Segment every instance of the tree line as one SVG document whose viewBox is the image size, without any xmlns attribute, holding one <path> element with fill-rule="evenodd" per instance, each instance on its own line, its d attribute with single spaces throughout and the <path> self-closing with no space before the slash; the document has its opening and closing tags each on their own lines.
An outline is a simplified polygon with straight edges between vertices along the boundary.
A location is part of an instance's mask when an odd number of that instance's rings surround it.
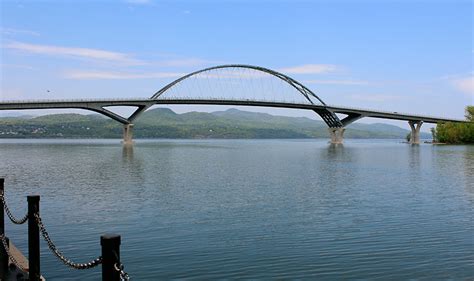
<svg viewBox="0 0 474 281">
<path fill-rule="evenodd" d="M 450 122 L 437 124 L 436 128 L 432 128 L 433 139 L 438 142 L 444 143 L 455 144 L 474 144 L 474 106 L 467 106 L 465 112 L 465 118 L 471 123 L 454 123 Z"/>
</svg>

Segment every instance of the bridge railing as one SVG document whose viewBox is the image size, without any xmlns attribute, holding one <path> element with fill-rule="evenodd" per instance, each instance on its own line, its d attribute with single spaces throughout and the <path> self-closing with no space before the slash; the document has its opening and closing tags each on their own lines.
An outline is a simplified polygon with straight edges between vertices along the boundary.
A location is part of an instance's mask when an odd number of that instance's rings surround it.
<svg viewBox="0 0 474 281">
<path fill-rule="evenodd" d="M 410 116 L 421 118 L 443 119 L 450 120 L 455 120 L 455 119 L 444 116 L 423 115 L 415 114 L 404 112 L 393 111 L 381 110 L 376 110 L 366 108 L 356 107 L 351 107 L 328 104 L 326 106 L 330 108 L 337 108 L 345 110 L 364 111 L 372 113 L 377 113 L 393 115 Z M 464 121 L 462 120 L 457 120 L 460 121 Z"/>
<path fill-rule="evenodd" d="M 69 102 L 73 103 L 84 102 L 82 103 L 99 102 L 106 102 L 115 101 L 119 102 L 126 101 L 148 101 L 151 99 L 147 98 L 141 98 L 134 97 L 130 98 L 112 98 L 90 99 L 86 99 L 82 98 L 78 99 L 38 99 L 16 100 L 0 100 L 0 103 L 10 104 L 21 103 L 60 103 L 65 102 L 65 103 Z"/>
<path fill-rule="evenodd" d="M 189 100 L 194 100 L 198 101 L 202 100 L 227 101 L 245 101 L 264 102 L 285 103 L 309 105 L 309 102 L 304 103 L 293 100 L 282 100 L 261 98 L 259 99 L 252 99 L 240 98 L 230 97 L 232 98 L 221 96 L 223 97 L 192 97 L 188 96 L 170 97 L 161 97 L 157 98 L 158 99 L 140 98 L 135 97 L 129 98 L 113 98 L 109 99 L 105 98 L 99 99 L 39 99 L 17 100 L 0 100 L 0 103 L 8 104 L 27 103 L 79 103 L 112 102 L 130 102 L 137 101 L 142 102 L 154 101 L 154 100 L 158 101 Z"/>
<path fill-rule="evenodd" d="M 244 99 L 220 97 L 192 97 L 188 96 L 170 97 L 165 97 L 161 96 L 157 99 L 143 98 L 135 98 L 105 99 L 59 99 L 29 100 L 1 100 L 0 104 L 26 104 L 31 103 L 35 104 L 50 103 L 105 103 L 100 106 L 114 106 L 107 103 L 130 103 L 137 102 L 138 104 L 141 102 L 147 103 L 155 101 L 158 103 L 166 103 L 166 101 L 222 101 L 228 103 L 236 102 L 240 104 L 247 101 L 252 102 L 273 103 L 288 104 L 296 106 L 301 105 L 306 107 L 313 105 L 308 102 L 306 103 L 299 102 L 295 100 L 285 100 L 267 99 L 263 98 L 259 99 Z M 336 109 L 340 109 L 342 111 L 352 111 L 367 112 L 369 115 L 384 114 L 396 116 L 414 117 L 420 119 L 451 120 L 458 122 L 462 122 L 466 120 L 449 118 L 442 116 L 422 115 L 403 112 L 380 110 L 374 110 L 366 108 L 341 106 L 337 105 L 327 104 L 325 107 Z M 320 107 L 325 105 L 314 104 L 315 107 Z"/>
<path fill-rule="evenodd" d="M 17 268 L 24 274 L 28 275 L 28 280 L 35 281 L 44 280 L 41 275 L 40 266 L 40 234 L 43 237 L 52 253 L 65 265 L 73 269 L 81 270 L 90 269 L 102 265 L 102 281 L 108 281 L 129 280 L 129 275 L 124 271 L 124 267 L 120 260 L 120 244 L 121 236 L 112 234 L 104 235 L 100 236 L 101 254 L 102 255 L 86 263 L 76 263 L 64 256 L 51 239 L 40 216 L 39 207 L 40 196 L 36 195 L 31 196 L 27 196 L 28 207 L 28 211 L 26 215 L 20 219 L 14 217 L 6 202 L 4 190 L 4 178 L 0 178 L 0 244 L 0 280 L 7 280 L 9 273 L 9 267 Z M 23 224 L 28 222 L 28 265 L 17 260 L 18 256 L 13 255 L 10 248 L 10 242 L 5 233 L 5 212 L 13 224 Z"/>
</svg>

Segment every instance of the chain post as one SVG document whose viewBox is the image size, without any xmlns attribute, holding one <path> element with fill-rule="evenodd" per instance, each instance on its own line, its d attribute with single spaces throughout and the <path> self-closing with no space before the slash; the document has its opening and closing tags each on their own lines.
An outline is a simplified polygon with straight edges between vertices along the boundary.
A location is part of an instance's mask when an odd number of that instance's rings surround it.
<svg viewBox="0 0 474 281">
<path fill-rule="evenodd" d="M 0 248 L 0 279 L 4 280 L 6 279 L 6 275 L 8 271 L 8 256 L 7 251 L 3 246 L 1 247 Z M 5 226 L 4 213 L 4 209 L 3 200 L 0 200 L 0 235 L 5 235 Z M 3 196 L 4 192 L 4 178 L 0 178 L 0 192 Z"/>
<path fill-rule="evenodd" d="M 29 269 L 29 281 L 40 281 L 40 238 L 39 227 L 35 218 L 35 214 L 39 214 L 39 207 L 40 195 L 33 195 L 31 196 L 27 196 L 28 206 L 28 247 Z"/>
<path fill-rule="evenodd" d="M 113 234 L 106 234 L 101 236 L 101 240 L 102 258 L 102 281 L 120 281 L 120 272 L 115 269 L 115 265 L 120 263 L 120 250 L 121 236 Z"/>
</svg>

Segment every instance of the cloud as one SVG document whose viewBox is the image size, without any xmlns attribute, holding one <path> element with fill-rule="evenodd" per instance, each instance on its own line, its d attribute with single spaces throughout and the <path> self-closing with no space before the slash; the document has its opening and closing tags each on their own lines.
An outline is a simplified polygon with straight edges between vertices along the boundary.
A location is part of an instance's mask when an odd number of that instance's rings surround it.
<svg viewBox="0 0 474 281">
<path fill-rule="evenodd" d="M 355 100 L 359 101 L 378 102 L 382 102 L 398 100 L 402 99 L 402 97 L 400 96 L 393 95 L 373 94 L 354 94 L 349 96 L 349 98 Z"/>
<path fill-rule="evenodd" d="M 334 72 L 340 69 L 339 68 L 339 67 L 334 65 L 326 64 L 309 64 L 305 65 L 291 67 L 278 69 L 281 72 L 291 74 L 321 74 Z"/>
<path fill-rule="evenodd" d="M 452 85 L 459 91 L 467 94 L 471 96 L 474 96 L 474 76 L 469 76 L 471 77 L 460 78 L 451 80 Z"/>
<path fill-rule="evenodd" d="M 40 36 L 40 33 L 34 31 L 19 29 L 2 27 L 0 30 L 2 35 L 11 35 L 20 34 L 32 36 Z"/>
<path fill-rule="evenodd" d="M 32 70 L 35 68 L 33 67 L 28 65 L 16 64 L 1 64 L 0 66 L 3 68 L 12 68 L 21 69 Z"/>
<path fill-rule="evenodd" d="M 154 3 L 150 0 L 124 0 L 124 2 L 129 4 L 146 5 Z"/>
<path fill-rule="evenodd" d="M 96 71 L 71 71 L 64 73 L 64 77 L 70 79 L 82 80 L 113 79 L 141 79 L 164 78 L 177 78 L 185 75 L 184 73 L 166 72 L 144 73 L 134 73 L 118 72 Z"/>
<path fill-rule="evenodd" d="M 133 58 L 129 55 L 124 53 L 115 52 L 97 49 L 82 48 L 76 47 L 68 47 L 48 45 L 43 45 L 31 44 L 19 42 L 13 42 L 6 45 L 5 48 L 26 52 L 34 54 L 46 55 L 55 56 L 65 56 L 78 58 L 87 59 L 99 60 L 132 65 L 141 65 L 146 63 L 139 60 Z"/>
<path fill-rule="evenodd" d="M 368 85 L 369 83 L 368 81 L 356 80 L 305 80 L 307 81 L 302 81 L 303 83 L 312 84 L 325 84 L 344 85 Z"/>
</svg>

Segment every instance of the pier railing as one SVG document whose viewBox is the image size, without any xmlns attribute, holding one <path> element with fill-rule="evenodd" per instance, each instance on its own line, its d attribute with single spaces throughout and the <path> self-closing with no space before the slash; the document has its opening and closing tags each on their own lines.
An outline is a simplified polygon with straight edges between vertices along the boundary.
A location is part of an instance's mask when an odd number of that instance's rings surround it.
<svg viewBox="0 0 474 281">
<path fill-rule="evenodd" d="M 101 256 L 85 263 L 76 263 L 65 257 L 53 242 L 42 221 L 39 208 L 40 196 L 38 195 L 27 196 L 28 208 L 27 214 L 23 217 L 19 219 L 14 217 L 6 201 L 4 193 L 4 178 L 0 178 L 0 264 L 0 280 L 8 280 L 10 273 L 10 268 L 18 268 L 23 275 L 28 275 L 27 279 L 31 281 L 45 280 L 41 275 L 40 264 L 40 235 L 43 237 L 52 253 L 64 264 L 71 268 L 79 270 L 84 270 L 96 267 L 102 264 L 102 280 L 107 281 L 130 280 L 129 275 L 124 271 L 124 267 L 120 260 L 120 247 L 121 239 L 120 235 L 110 234 L 100 236 Z M 21 255 L 16 255 L 12 253 L 13 247 L 10 240 L 5 234 L 5 212 L 12 223 L 17 224 L 23 224 L 28 222 L 28 263 L 20 261 Z"/>
</svg>

